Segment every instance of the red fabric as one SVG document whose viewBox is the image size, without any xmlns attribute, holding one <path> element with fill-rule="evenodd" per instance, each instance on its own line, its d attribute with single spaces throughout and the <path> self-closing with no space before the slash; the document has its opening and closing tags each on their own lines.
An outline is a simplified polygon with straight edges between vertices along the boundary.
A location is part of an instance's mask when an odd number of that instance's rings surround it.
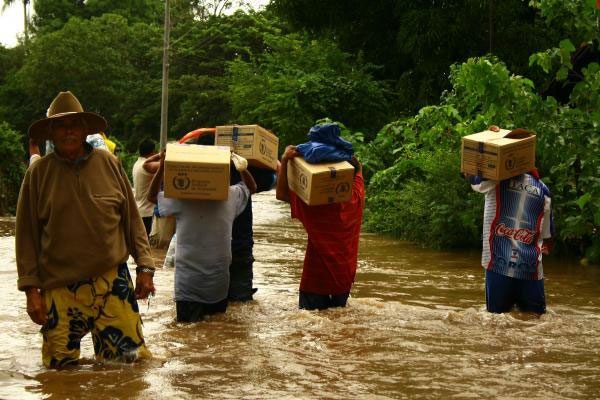
<svg viewBox="0 0 600 400">
<path fill-rule="evenodd" d="M 297 218 L 302 222 L 306 230 L 308 238 L 300 287 L 301 291 L 317 294 L 328 295 L 336 295 L 349 292 L 354 281 L 356 271 L 359 237 L 364 204 L 364 182 L 362 174 L 358 173 L 354 178 L 352 198 L 349 202 L 314 206 L 308 206 L 294 193 L 290 191 L 290 201 L 292 218 Z"/>
<path fill-rule="evenodd" d="M 540 174 L 538 169 L 534 167 L 532 170 L 528 171 L 529 174 L 538 180 L 542 179 L 541 178 Z"/>
</svg>

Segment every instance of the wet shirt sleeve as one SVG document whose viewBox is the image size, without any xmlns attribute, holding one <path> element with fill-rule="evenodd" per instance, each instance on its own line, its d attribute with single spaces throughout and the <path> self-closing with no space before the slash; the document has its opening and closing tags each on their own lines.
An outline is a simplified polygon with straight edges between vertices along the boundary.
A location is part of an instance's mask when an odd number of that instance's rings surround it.
<svg viewBox="0 0 600 400">
<path fill-rule="evenodd" d="M 291 213 L 291 217 L 297 219 L 301 220 L 301 218 L 302 210 L 300 209 L 301 205 L 301 201 L 296 194 L 296 193 L 290 190 L 289 193 L 289 200 Z"/>
<path fill-rule="evenodd" d="M 355 175 L 353 183 L 353 197 L 359 200 L 364 200 L 365 191 L 364 186 L 364 178 L 361 171 Z"/>
<path fill-rule="evenodd" d="M 40 238 L 41 230 L 40 223 L 37 212 L 37 191 L 35 187 L 32 183 L 31 168 L 27 171 L 21 187 L 17 205 L 15 245 L 16 253 L 16 259 L 18 274 L 18 289 L 23 290 L 28 287 L 34 287 L 41 288 L 41 283 L 38 268 L 38 262 L 40 254 Z"/>
<path fill-rule="evenodd" d="M 250 198 L 250 193 L 247 187 L 244 182 L 240 182 L 230 187 L 230 196 L 233 196 L 236 200 L 235 202 L 236 206 L 235 215 L 238 216 L 243 212 Z"/>
<path fill-rule="evenodd" d="M 128 236 L 129 252 L 134 259 L 137 265 L 154 267 L 154 260 L 152 256 L 145 228 L 137 206 L 131 185 L 124 169 L 120 165 L 120 170 L 123 190 L 125 198 L 125 215 L 121 215 L 126 221 L 125 225 L 128 229 L 124 234 Z"/>
<path fill-rule="evenodd" d="M 542 238 L 544 239 L 548 239 L 552 237 L 554 232 L 554 224 L 552 212 L 551 207 L 551 198 L 547 196 L 544 196 L 544 213 L 543 222 L 541 230 Z"/>
<path fill-rule="evenodd" d="M 482 181 L 480 177 L 471 177 L 470 181 L 472 189 L 477 192 L 482 193 L 486 193 L 492 190 L 496 187 L 497 182 L 489 180 L 483 180 Z"/>
<path fill-rule="evenodd" d="M 169 198 L 164 197 L 164 191 L 160 191 L 157 196 L 157 203 L 158 211 L 160 216 L 167 216 L 176 215 L 181 212 L 181 201 L 177 199 Z"/>
</svg>

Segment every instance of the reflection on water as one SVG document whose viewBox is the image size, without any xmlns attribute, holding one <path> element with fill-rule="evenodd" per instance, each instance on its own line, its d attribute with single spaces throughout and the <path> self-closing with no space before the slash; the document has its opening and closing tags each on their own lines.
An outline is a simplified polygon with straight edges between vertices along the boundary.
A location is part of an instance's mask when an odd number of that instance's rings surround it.
<svg viewBox="0 0 600 400">
<path fill-rule="evenodd" d="M 369 234 L 362 235 L 357 280 L 347 308 L 317 312 L 297 310 L 297 293 L 305 242 L 303 228 L 288 218 L 288 209 L 269 193 L 255 196 L 255 284 L 259 289 L 254 302 L 231 305 L 227 313 L 198 324 L 179 324 L 174 321 L 173 270 L 161 270 L 155 275 L 158 292 L 151 305 L 141 304 L 147 341 L 156 358 L 150 362 L 131 366 L 92 364 L 93 352 L 89 336 L 82 344 L 82 354 L 89 362 L 74 370 L 56 372 L 42 369 L 40 359 L 41 335 L 25 314 L 25 296 L 16 290 L 14 237 L 0 237 L 0 332 L 0 399 L 78 398 L 191 399 L 201 398 L 266 399 L 326 398 L 331 399 L 362 398 L 376 399 L 421 398 L 586 399 L 600 397 L 600 275 L 596 269 L 554 261 L 546 265 L 547 314 L 538 319 L 525 314 L 490 315 L 484 311 L 483 276 L 478 253 L 431 252 L 407 243 Z"/>
<path fill-rule="evenodd" d="M 15 233 L 15 221 L 14 217 L 0 217 L 0 237 L 9 236 L 13 236 Z"/>
</svg>

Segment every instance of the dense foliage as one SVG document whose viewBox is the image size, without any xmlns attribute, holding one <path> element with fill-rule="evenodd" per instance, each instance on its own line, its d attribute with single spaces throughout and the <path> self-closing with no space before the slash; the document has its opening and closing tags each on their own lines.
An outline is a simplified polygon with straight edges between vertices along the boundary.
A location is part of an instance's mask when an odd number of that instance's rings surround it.
<svg viewBox="0 0 600 400">
<path fill-rule="evenodd" d="M 349 54 L 344 53 L 331 43 L 290 34 L 285 36 L 277 35 L 270 35 L 265 38 L 265 44 L 269 47 L 270 51 L 252 57 L 250 61 L 246 62 L 239 58 L 230 64 L 230 86 L 233 112 L 242 123 L 256 121 L 266 126 L 271 126 L 284 143 L 296 143 L 304 141 L 309 127 L 313 125 L 314 121 L 327 115 L 359 130 L 369 130 L 383 124 L 389 109 L 385 97 L 385 85 L 374 80 L 369 73 L 369 66 L 355 63 Z"/>
<path fill-rule="evenodd" d="M 295 27 L 306 30 L 320 37 L 329 38 L 336 42 L 343 50 L 352 54 L 359 54 L 366 60 L 381 67 L 375 77 L 393 82 L 396 96 L 395 104 L 399 111 L 411 113 L 422 106 L 436 102 L 442 90 L 448 87 L 448 69 L 451 64 L 488 53 L 497 54 L 515 73 L 524 73 L 527 69 L 527 58 L 531 52 L 544 49 L 555 43 L 564 31 L 546 24 L 526 0 L 454 0 L 450 1 L 428 0 L 379 0 L 375 2 L 356 0 L 271 0 L 271 9 Z"/>
<path fill-rule="evenodd" d="M 484 130 L 490 125 L 499 124 L 506 128 L 525 127 L 536 132 L 538 140 L 538 164 L 544 180 L 554 192 L 554 210 L 560 237 L 564 242 L 578 242 L 593 260 L 599 213 L 598 203 L 592 200 L 600 194 L 600 161 L 597 109 L 587 107 L 583 109 L 560 105 L 552 98 L 544 99 L 535 93 L 533 84 L 530 80 L 510 74 L 506 67 L 495 59 L 472 59 L 451 69 L 452 90 L 445 94 L 440 105 L 423 108 L 416 116 L 400 120 L 386 126 L 374 141 L 362 147 L 360 152 L 367 172 L 372 175 L 369 196 L 369 211 L 366 218 L 367 227 L 379 231 L 385 231 L 437 247 L 454 247 L 473 244 L 480 238 L 481 217 L 480 196 L 470 192 L 459 171 L 460 158 L 457 150 L 462 136 Z M 590 103 L 598 100 L 598 65 L 592 65 L 587 79 L 579 83 L 572 97 L 574 101 Z M 580 99 L 580 94 L 597 93 L 590 98 Z"/>
<path fill-rule="evenodd" d="M 14 213 L 16 210 L 16 204 L 18 195 L 18 191 L 25 169 L 22 160 L 24 156 L 24 151 L 21 145 L 21 137 L 17 132 L 11 129 L 7 123 L 3 122 L 0 125 L 0 215 L 7 213 Z"/>
<path fill-rule="evenodd" d="M 523 127 L 537 132 L 538 165 L 554 196 L 559 250 L 600 261 L 600 167 L 599 163 L 600 85 L 598 11 L 593 0 L 574 1 L 472 0 L 446 1 L 272 0 L 267 11 L 222 13 L 239 0 L 172 0 L 169 89 L 169 138 L 174 139 L 193 129 L 229 123 L 258 123 L 279 134 L 282 149 L 288 144 L 304 141 L 306 132 L 315 121 L 325 117 L 343 122 L 343 132 L 356 143 L 369 182 L 365 227 L 435 247 L 480 247 L 482 197 L 471 191 L 459 174 L 460 138 L 495 124 L 504 128 Z M 26 129 L 34 119 L 42 117 L 51 99 L 60 90 L 73 90 L 87 110 L 99 112 L 109 120 L 109 136 L 121 144 L 121 158 L 127 169 L 135 159 L 138 142 L 147 135 L 159 139 L 164 2 L 157 0 L 37 0 L 30 41 L 12 49 L 0 48 L 0 152 L 2 157 L 0 181 L 0 213 L 12 212 L 25 165 Z"/>
</svg>

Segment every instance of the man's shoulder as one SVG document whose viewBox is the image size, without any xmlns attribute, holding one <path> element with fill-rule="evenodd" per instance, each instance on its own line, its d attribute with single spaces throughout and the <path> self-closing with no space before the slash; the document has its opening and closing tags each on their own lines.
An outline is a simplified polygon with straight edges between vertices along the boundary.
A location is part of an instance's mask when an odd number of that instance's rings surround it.
<svg viewBox="0 0 600 400">
<path fill-rule="evenodd" d="M 47 169 L 54 163 L 59 162 L 59 161 L 53 152 L 39 158 L 34 162 L 30 165 L 28 169 L 30 173 L 38 173 Z"/>
<path fill-rule="evenodd" d="M 235 193 L 246 194 L 246 196 L 250 196 L 250 192 L 248 188 L 244 182 L 242 181 L 241 181 L 237 183 L 229 186 L 229 192 L 230 194 Z"/>
<path fill-rule="evenodd" d="M 91 153 L 90 155 L 90 159 L 103 162 L 118 167 L 120 164 L 118 158 L 114 155 L 108 151 L 106 150 L 94 148 Z"/>
</svg>

